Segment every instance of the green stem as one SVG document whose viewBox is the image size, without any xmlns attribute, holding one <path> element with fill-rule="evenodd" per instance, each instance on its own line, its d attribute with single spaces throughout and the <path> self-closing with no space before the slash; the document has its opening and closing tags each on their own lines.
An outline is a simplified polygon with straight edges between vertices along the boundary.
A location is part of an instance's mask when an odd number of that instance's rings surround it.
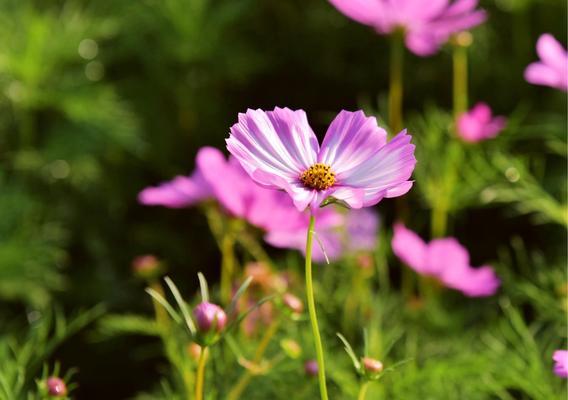
<svg viewBox="0 0 568 400">
<path fill-rule="evenodd" d="M 404 51 L 404 33 L 401 31 L 395 31 L 391 38 L 390 63 L 390 72 L 389 103 L 388 112 L 389 110 L 389 123 L 392 135 L 396 134 L 401 131 L 403 123 L 402 123 L 403 85 L 403 73 Z"/>
<path fill-rule="evenodd" d="M 468 104 L 468 77 L 467 54 L 467 47 L 456 43 L 453 47 L 453 105 L 454 117 L 456 120 L 458 116 L 467 110 Z"/>
<path fill-rule="evenodd" d="M 358 400 L 365 400 L 366 394 L 370 381 L 366 381 L 361 385 L 360 390 L 358 396 Z"/>
<path fill-rule="evenodd" d="M 224 304 L 228 304 L 231 298 L 231 286 L 233 277 L 235 261 L 234 248 L 235 238 L 232 232 L 226 232 L 221 242 L 222 263 L 221 266 L 221 297 Z"/>
<path fill-rule="evenodd" d="M 315 217 L 311 213 L 307 235 L 305 261 L 306 285 L 306 291 L 309 314 L 316 351 L 316 355 L 318 366 L 318 376 L 321 400 L 328 400 L 327 388 L 326 384 L 324 356 L 322 343 L 318 325 L 313 288 L 312 271 L 312 253 L 313 235 L 315 227 Z"/>
<path fill-rule="evenodd" d="M 204 346 L 201 348 L 196 375 L 195 394 L 195 400 L 203 400 L 203 394 L 204 382 L 205 372 L 206 356 L 207 348 L 208 347 Z"/>
<path fill-rule="evenodd" d="M 431 234 L 432 238 L 439 238 L 445 236 L 447 229 L 447 217 L 448 219 L 447 206 L 446 208 L 445 203 L 439 200 L 434 207 L 431 212 Z"/>
</svg>

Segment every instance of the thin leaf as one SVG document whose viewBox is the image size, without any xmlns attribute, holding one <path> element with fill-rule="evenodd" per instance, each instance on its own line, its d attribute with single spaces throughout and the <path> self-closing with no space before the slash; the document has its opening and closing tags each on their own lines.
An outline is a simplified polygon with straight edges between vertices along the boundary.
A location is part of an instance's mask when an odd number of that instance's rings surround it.
<svg viewBox="0 0 568 400">
<path fill-rule="evenodd" d="M 145 291 L 155 300 L 164 307 L 164 308 L 176 323 L 182 323 L 182 320 L 180 316 L 162 296 L 157 292 L 151 288 L 146 288 Z"/>
<path fill-rule="evenodd" d="M 250 276 L 249 276 L 238 289 L 227 309 L 227 316 L 231 316 L 235 310 L 239 299 L 246 290 L 252 281 L 254 279 Z"/>
<path fill-rule="evenodd" d="M 201 272 L 198 272 L 198 277 L 200 286 L 202 301 L 205 302 L 209 302 L 209 294 L 208 285 L 206 280 L 204 276 Z"/>
<path fill-rule="evenodd" d="M 196 331 L 195 325 L 187 308 L 187 306 L 180 293 L 178 289 L 171 279 L 166 276 L 165 281 L 173 295 L 183 315 L 183 318 L 187 327 L 192 335 L 195 335 Z"/>
<path fill-rule="evenodd" d="M 335 333 L 342 342 L 345 350 L 351 359 L 353 363 L 355 368 L 356 368 L 358 372 L 361 368 L 361 364 L 351 346 L 344 336 L 340 333 Z"/>
</svg>

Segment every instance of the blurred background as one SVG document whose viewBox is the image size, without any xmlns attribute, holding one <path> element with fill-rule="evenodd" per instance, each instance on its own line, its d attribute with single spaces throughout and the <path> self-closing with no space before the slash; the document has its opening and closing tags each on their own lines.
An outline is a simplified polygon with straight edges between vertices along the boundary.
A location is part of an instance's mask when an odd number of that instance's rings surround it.
<svg viewBox="0 0 568 400">
<path fill-rule="evenodd" d="M 151 252 L 164 260 L 172 277 L 185 292 L 195 289 L 195 273 L 201 269 L 212 283 L 218 278 L 219 255 L 204 217 L 194 210 L 173 210 L 140 206 L 136 199 L 139 190 L 193 170 L 196 151 L 205 144 L 221 148 L 238 113 L 253 108 L 287 107 L 307 110 L 312 125 L 320 138 L 336 112 L 361 108 L 382 118 L 388 87 L 388 40 L 349 20 L 324 0 L 132 0 L 106 1 L 68 0 L 0 0 L 0 336 L 25 331 L 32 321 L 56 306 L 69 315 L 102 303 L 110 312 L 148 312 L 152 305 L 140 282 L 133 278 L 130 265 L 135 256 Z M 535 43 L 540 34 L 548 32 L 566 44 L 566 2 L 559 0 L 481 0 L 481 6 L 489 11 L 489 21 L 475 29 L 470 55 L 470 102 L 486 101 L 497 114 L 510 117 L 510 124 L 501 141 L 532 175 L 504 176 L 493 197 L 473 201 L 456 215 L 453 232 L 469 245 L 475 266 L 497 257 L 500 250 L 511 248 L 511 239 L 564 264 L 566 259 L 566 233 L 562 213 L 541 201 L 544 192 L 559 204 L 566 204 L 566 97 L 563 92 L 527 84 L 523 78 L 524 67 L 536 60 Z M 156 385 L 160 352 L 147 345 L 150 339 L 135 337 L 102 340 L 86 329 L 59 347 L 52 358 L 60 361 L 63 368 L 78 367 L 80 385 L 75 394 L 78 399 L 123 399 Z M 420 128 L 452 105 L 451 52 L 446 48 L 433 57 L 422 58 L 406 53 L 404 111 L 412 134 L 421 136 Z M 420 189 L 415 189 L 409 199 L 415 218 L 427 217 Z M 387 223 L 393 221 L 393 205 L 386 202 L 377 208 Z"/>
</svg>

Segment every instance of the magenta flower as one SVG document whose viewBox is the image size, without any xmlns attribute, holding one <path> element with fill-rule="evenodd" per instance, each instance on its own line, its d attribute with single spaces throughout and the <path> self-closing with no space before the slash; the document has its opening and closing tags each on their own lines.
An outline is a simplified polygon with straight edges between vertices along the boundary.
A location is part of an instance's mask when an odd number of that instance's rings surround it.
<svg viewBox="0 0 568 400">
<path fill-rule="evenodd" d="M 420 274 L 436 278 L 447 287 L 460 291 L 465 295 L 471 297 L 483 297 L 495 294 L 500 285 L 500 281 L 491 266 L 484 266 L 477 268 L 471 267 L 469 263 L 469 255 L 466 249 L 454 238 L 436 239 L 427 244 L 416 234 L 400 223 L 395 225 L 392 246 L 393 252 L 406 264 Z"/>
<path fill-rule="evenodd" d="M 480 102 L 475 105 L 471 110 L 460 115 L 457 121 L 457 134 L 466 142 L 474 143 L 496 137 L 504 128 L 506 124 L 506 118 L 501 116 L 493 117 L 491 109 L 486 103 Z"/>
<path fill-rule="evenodd" d="M 222 308 L 215 304 L 207 302 L 202 302 L 195 307 L 193 312 L 196 322 L 198 328 L 201 333 L 209 333 L 210 331 L 221 332 L 225 327 L 227 322 L 227 318 L 226 314 Z"/>
<path fill-rule="evenodd" d="M 550 34 L 542 34 L 538 40 L 536 48 L 540 61 L 532 63 L 525 69 L 524 76 L 527 81 L 532 84 L 553 87 L 564 91 L 568 91 L 568 53 L 564 47 Z"/>
<path fill-rule="evenodd" d="M 370 252 L 375 249 L 377 242 L 377 237 L 379 226 L 379 217 L 377 213 L 369 209 L 361 209 L 357 210 L 351 210 L 346 216 L 346 233 L 345 244 L 348 252 Z"/>
<path fill-rule="evenodd" d="M 414 145 L 410 144 L 411 137 L 404 130 L 388 143 L 386 131 L 379 127 L 374 117 L 366 117 L 362 111 L 353 112 L 341 111 L 329 126 L 321 148 L 303 110 L 294 111 L 287 108 L 276 108 L 272 111 L 249 110 L 244 114 L 239 114 L 238 123 L 232 126 L 230 136 L 227 140 L 227 148 L 236 157 L 247 172 L 257 183 L 268 188 L 285 190 L 292 198 L 298 210 L 303 211 L 309 206 L 314 212 L 327 198 L 332 198 L 354 208 L 374 205 L 384 198 L 400 196 L 411 190 L 412 182 L 408 180 L 415 166 Z"/>
<path fill-rule="evenodd" d="M 408 49 L 419 56 L 428 56 L 437 52 L 440 46 L 446 42 L 452 35 L 472 28 L 486 21 L 486 12 L 477 8 L 478 0 L 456 0 L 450 4 L 450 0 L 356 0 L 329 0 L 333 5 L 346 16 L 358 22 L 372 27 L 380 34 L 390 34 L 397 30 L 403 30 L 405 37 L 405 42 Z"/>
<path fill-rule="evenodd" d="M 345 222 L 344 216 L 332 208 L 325 208 L 319 212 L 318 217 L 315 222 L 316 240 L 312 250 L 312 259 L 317 262 L 322 262 L 326 261 L 326 256 L 331 261 L 337 260 L 342 255 L 343 249 L 342 245 L 341 228 Z M 309 225 L 309 215 L 302 213 L 302 218 L 293 223 L 288 222 L 287 224 L 275 225 L 272 229 L 268 231 L 264 238 L 267 243 L 278 248 L 296 249 L 305 254 L 306 232 Z"/>
<path fill-rule="evenodd" d="M 180 208 L 192 206 L 212 196 L 211 188 L 204 179 L 200 172 L 196 171 L 190 177 L 184 176 L 176 176 L 173 180 L 160 184 L 159 186 L 146 188 L 139 193 L 138 200 L 141 204 L 148 205 L 155 205 L 164 206 L 170 208 Z"/>
<path fill-rule="evenodd" d="M 558 376 L 564 378 L 568 378 L 568 350 L 556 350 L 552 357 L 555 362 L 554 369 L 554 373 Z"/>
<path fill-rule="evenodd" d="M 48 395 L 54 397 L 62 397 L 66 396 L 68 391 L 65 382 L 59 377 L 52 376 L 47 379 L 46 383 Z"/>
<path fill-rule="evenodd" d="M 247 220 L 250 224 L 266 230 L 276 226 L 296 225 L 303 216 L 295 209 L 287 194 L 263 188 L 253 182 L 248 175 L 234 158 L 227 160 L 220 150 L 210 147 L 204 147 L 198 151 L 195 172 L 189 177 L 178 177 L 157 187 L 146 188 L 139 195 L 139 200 L 142 204 L 151 205 L 160 205 L 175 208 L 191 206 L 208 199 L 215 198 L 229 215 Z"/>
</svg>

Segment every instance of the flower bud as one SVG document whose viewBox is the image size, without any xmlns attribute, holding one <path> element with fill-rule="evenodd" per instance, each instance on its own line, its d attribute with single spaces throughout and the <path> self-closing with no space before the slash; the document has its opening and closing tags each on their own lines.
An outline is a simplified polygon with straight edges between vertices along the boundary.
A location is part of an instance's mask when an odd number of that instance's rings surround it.
<svg viewBox="0 0 568 400">
<path fill-rule="evenodd" d="M 301 356 L 302 350 L 301 346 L 295 340 L 289 339 L 285 339 L 281 340 L 280 345 L 283 350 L 286 354 L 288 356 L 293 359 L 297 359 Z"/>
<path fill-rule="evenodd" d="M 193 360 L 197 362 L 200 356 L 202 347 L 198 344 L 194 342 L 188 344 L 186 349 L 188 354 Z"/>
<path fill-rule="evenodd" d="M 294 295 L 289 293 L 285 293 L 282 299 L 284 304 L 292 313 L 297 314 L 301 314 L 303 311 L 304 307 L 303 303 L 299 298 Z"/>
<path fill-rule="evenodd" d="M 313 377 L 317 376 L 319 371 L 319 368 L 316 360 L 309 360 L 305 362 L 304 367 L 304 368 L 306 375 Z"/>
<path fill-rule="evenodd" d="M 364 366 L 365 371 L 371 374 L 377 374 L 383 371 L 383 363 L 375 359 L 368 357 L 364 357 L 362 360 L 363 368 Z"/>
<path fill-rule="evenodd" d="M 49 377 L 46 383 L 48 394 L 55 397 L 63 397 L 67 395 L 67 389 L 66 385 L 64 381 L 58 377 Z"/>
<path fill-rule="evenodd" d="M 163 266 L 159 259 L 153 255 L 143 255 L 135 258 L 132 263 L 132 268 L 136 276 L 143 279 L 155 279 L 159 277 L 163 270 Z"/>
<path fill-rule="evenodd" d="M 227 317 L 222 308 L 214 304 L 207 302 L 202 302 L 195 307 L 194 311 L 194 315 L 198 329 L 202 333 L 206 334 L 213 330 L 217 332 L 217 333 L 222 331 L 226 325 Z"/>
</svg>

